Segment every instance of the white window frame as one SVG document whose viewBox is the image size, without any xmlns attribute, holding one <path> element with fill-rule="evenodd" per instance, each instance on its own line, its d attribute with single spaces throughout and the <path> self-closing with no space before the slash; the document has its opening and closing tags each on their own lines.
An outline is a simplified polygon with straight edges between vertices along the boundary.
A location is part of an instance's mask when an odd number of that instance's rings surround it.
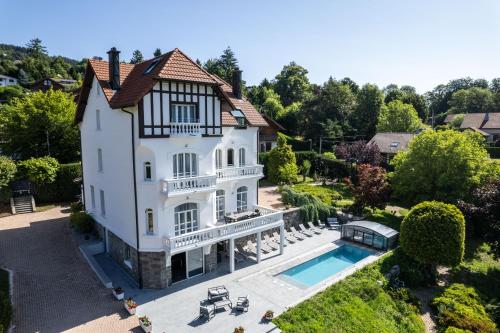
<svg viewBox="0 0 500 333">
<path fill-rule="evenodd" d="M 195 177 L 198 175 L 198 159 L 197 154 L 193 153 L 179 153 L 173 155 L 173 175 L 175 179 Z"/>
<path fill-rule="evenodd" d="M 100 148 L 98 148 L 98 170 L 99 172 L 103 172 L 103 160 L 102 149 Z"/>
<path fill-rule="evenodd" d="M 100 190 L 100 202 L 101 214 L 103 217 L 106 216 L 105 199 L 105 195 L 103 190 Z"/>
<path fill-rule="evenodd" d="M 143 167 L 144 177 L 144 181 L 152 181 L 152 166 L 151 162 L 147 161 L 145 163 L 144 161 Z M 149 172 L 149 176 L 148 178 L 148 174 Z"/>
<path fill-rule="evenodd" d="M 241 167 L 246 165 L 246 152 L 245 148 L 242 147 L 238 149 L 239 155 L 239 166 Z"/>
<path fill-rule="evenodd" d="M 197 105 L 193 103 L 193 104 L 188 103 L 180 104 L 172 103 L 172 108 L 171 123 L 200 123 L 197 115 Z"/>
<path fill-rule="evenodd" d="M 174 209 L 174 232 L 175 236 L 199 230 L 198 204 L 190 202 L 179 205 Z M 183 208 L 183 210 L 180 209 Z"/>
<path fill-rule="evenodd" d="M 216 217 L 217 221 L 221 221 L 224 220 L 225 214 L 225 191 L 223 190 L 217 190 L 216 193 L 216 202 L 215 200 L 216 208 Z"/>
<path fill-rule="evenodd" d="M 146 226 L 146 234 L 149 235 L 154 235 L 154 220 L 153 209 L 149 208 L 145 210 Z"/>
<path fill-rule="evenodd" d="M 101 123 L 100 110 L 98 109 L 96 109 L 96 130 L 100 131 L 101 129 Z"/>
<path fill-rule="evenodd" d="M 248 187 L 244 186 L 242 186 L 237 189 L 237 211 L 238 213 L 247 211 L 248 209 Z"/>
<path fill-rule="evenodd" d="M 229 148 L 228 150 L 227 148 L 227 166 L 229 167 L 233 167 L 235 165 L 234 161 L 235 157 L 234 154 L 234 150 L 233 148 Z M 229 163 L 230 161 L 230 156 L 231 158 L 231 163 Z"/>
<path fill-rule="evenodd" d="M 96 207 L 95 200 L 95 190 L 93 185 L 90 185 L 91 201 L 91 206 L 94 211 Z"/>
<path fill-rule="evenodd" d="M 216 169 L 221 169 L 223 168 L 222 151 L 221 149 L 216 149 L 215 154 L 215 159 Z"/>
</svg>

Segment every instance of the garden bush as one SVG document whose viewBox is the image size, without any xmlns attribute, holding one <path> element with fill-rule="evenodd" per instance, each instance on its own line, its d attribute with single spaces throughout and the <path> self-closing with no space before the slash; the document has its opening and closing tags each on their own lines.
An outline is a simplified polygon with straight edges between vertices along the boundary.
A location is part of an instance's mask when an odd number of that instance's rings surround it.
<svg viewBox="0 0 500 333">
<path fill-rule="evenodd" d="M 463 215 L 456 206 L 439 202 L 433 201 L 431 202 L 423 202 L 413 207 L 403 221 L 401 225 L 400 236 L 400 242 L 403 249 L 406 254 L 418 261 L 426 264 L 456 266 L 462 261 L 464 252 L 465 228 L 465 223 Z"/>
<path fill-rule="evenodd" d="M 432 304 L 436 309 L 438 313 L 437 319 L 440 326 L 445 327 L 451 326 L 457 328 L 467 330 L 478 333 L 493 333 L 497 332 L 495 323 L 489 317 L 486 312 L 484 306 L 480 297 L 474 288 L 466 286 L 462 284 L 455 283 L 446 288 L 443 293 L 432 301 Z"/>
<path fill-rule="evenodd" d="M 70 204 L 70 209 L 72 213 L 75 213 L 83 211 L 83 205 L 81 201 L 77 201 L 79 202 L 74 202 Z"/>
<path fill-rule="evenodd" d="M 35 196 L 38 202 L 70 202 L 75 201 L 76 197 L 80 194 L 80 184 L 74 181 L 82 176 L 81 163 L 72 163 L 70 164 L 61 164 L 57 173 L 56 178 L 53 183 L 42 186 L 38 186 L 36 192 Z"/>
<path fill-rule="evenodd" d="M 18 169 L 20 176 L 28 180 L 37 185 L 41 186 L 52 183 L 55 181 L 59 167 L 59 162 L 55 158 L 48 156 L 37 158 L 32 158 L 19 162 Z"/>
<path fill-rule="evenodd" d="M 381 269 L 384 273 L 388 273 L 394 265 L 398 265 L 400 268 L 400 272 L 399 279 L 405 283 L 405 285 L 412 288 L 426 286 L 434 283 L 434 278 L 427 270 L 425 265 L 413 259 L 404 253 L 400 247 L 394 250 L 392 255 L 382 262 Z"/>
<path fill-rule="evenodd" d="M 297 167 L 295 155 L 292 150 L 290 145 L 286 144 L 286 139 L 280 135 L 278 137 L 278 144 L 269 154 L 268 166 L 267 171 L 269 180 L 274 183 L 279 184 L 291 184 L 297 181 L 298 167 Z"/>
<path fill-rule="evenodd" d="M 9 186 L 10 182 L 14 179 L 17 169 L 15 162 L 13 160 L 6 156 L 0 156 L 0 189 L 4 188 Z"/>
<path fill-rule="evenodd" d="M 304 193 L 298 192 L 287 186 L 284 186 L 281 190 L 283 204 L 296 207 L 300 207 L 301 218 L 304 222 L 315 221 L 319 219 L 324 220 L 329 217 L 332 212 L 332 207 L 324 203 L 320 199 L 313 195 L 309 193 Z"/>
<path fill-rule="evenodd" d="M 93 231 L 94 225 L 94 221 L 91 215 L 90 215 L 85 212 L 75 212 L 70 214 L 70 225 L 75 228 L 78 232 L 83 233 L 89 233 Z"/>
<path fill-rule="evenodd" d="M 451 327 L 445 328 L 447 329 L 443 332 L 446 333 L 473 333 L 473 332 L 469 330 L 465 330 L 450 326 Z"/>
</svg>

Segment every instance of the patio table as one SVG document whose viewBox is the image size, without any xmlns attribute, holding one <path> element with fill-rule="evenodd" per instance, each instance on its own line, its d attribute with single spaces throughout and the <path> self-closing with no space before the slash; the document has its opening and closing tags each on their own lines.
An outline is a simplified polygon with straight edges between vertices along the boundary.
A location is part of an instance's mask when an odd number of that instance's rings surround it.
<svg viewBox="0 0 500 333">
<path fill-rule="evenodd" d="M 260 216 L 260 214 L 259 212 L 249 211 L 244 211 L 246 212 L 237 213 L 226 216 L 225 217 L 226 222 L 228 223 L 240 221 L 245 220 L 251 218 Z"/>
<path fill-rule="evenodd" d="M 232 310 L 232 302 L 228 299 L 222 299 L 224 300 L 217 301 L 212 304 L 214 305 L 216 310 L 220 308 L 224 308 L 225 310 L 226 306 L 229 306 Z"/>
</svg>

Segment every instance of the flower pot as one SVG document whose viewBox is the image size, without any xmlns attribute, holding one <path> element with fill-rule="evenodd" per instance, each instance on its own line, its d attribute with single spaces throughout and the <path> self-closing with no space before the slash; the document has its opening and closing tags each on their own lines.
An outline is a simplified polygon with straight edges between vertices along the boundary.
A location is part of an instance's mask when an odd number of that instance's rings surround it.
<svg viewBox="0 0 500 333">
<path fill-rule="evenodd" d="M 113 290 L 113 294 L 116 299 L 119 300 L 123 300 L 124 298 L 124 292 L 118 293 L 115 292 L 115 290 Z"/>
<path fill-rule="evenodd" d="M 144 332 L 148 333 L 152 332 L 152 325 L 146 326 L 141 322 L 140 321 L 140 325 Z"/>
<path fill-rule="evenodd" d="M 132 308 L 130 308 L 126 305 L 128 304 L 124 304 L 124 307 L 130 315 L 134 315 L 136 312 L 136 307 Z"/>
</svg>

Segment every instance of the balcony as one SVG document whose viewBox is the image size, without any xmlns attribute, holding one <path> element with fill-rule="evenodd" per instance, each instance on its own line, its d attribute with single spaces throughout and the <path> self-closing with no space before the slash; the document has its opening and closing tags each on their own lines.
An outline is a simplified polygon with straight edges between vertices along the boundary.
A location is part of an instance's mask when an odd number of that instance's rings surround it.
<svg viewBox="0 0 500 333">
<path fill-rule="evenodd" d="M 279 227 L 284 224 L 282 211 L 278 211 L 258 206 L 253 207 L 259 210 L 260 216 L 236 222 L 210 227 L 193 232 L 165 239 L 165 249 L 169 255 L 190 250 L 204 246 L 213 244 L 224 240 L 242 237 L 273 228 Z"/>
<path fill-rule="evenodd" d="M 259 178 L 263 177 L 263 165 L 252 165 L 254 166 L 249 166 L 237 167 L 221 169 L 216 170 L 217 179 L 219 182 L 222 181 L 240 178 L 246 178 L 259 177 Z"/>
<path fill-rule="evenodd" d="M 161 181 L 161 192 L 165 194 L 170 197 L 178 195 L 182 195 L 187 193 L 200 192 L 206 192 L 215 191 L 216 179 L 216 175 L 208 175 L 206 176 L 201 176 L 185 178 L 173 179 L 167 179 Z"/>
<path fill-rule="evenodd" d="M 200 122 L 171 122 L 170 125 L 170 136 L 176 136 L 180 137 L 184 136 L 200 136 L 201 134 Z"/>
</svg>

